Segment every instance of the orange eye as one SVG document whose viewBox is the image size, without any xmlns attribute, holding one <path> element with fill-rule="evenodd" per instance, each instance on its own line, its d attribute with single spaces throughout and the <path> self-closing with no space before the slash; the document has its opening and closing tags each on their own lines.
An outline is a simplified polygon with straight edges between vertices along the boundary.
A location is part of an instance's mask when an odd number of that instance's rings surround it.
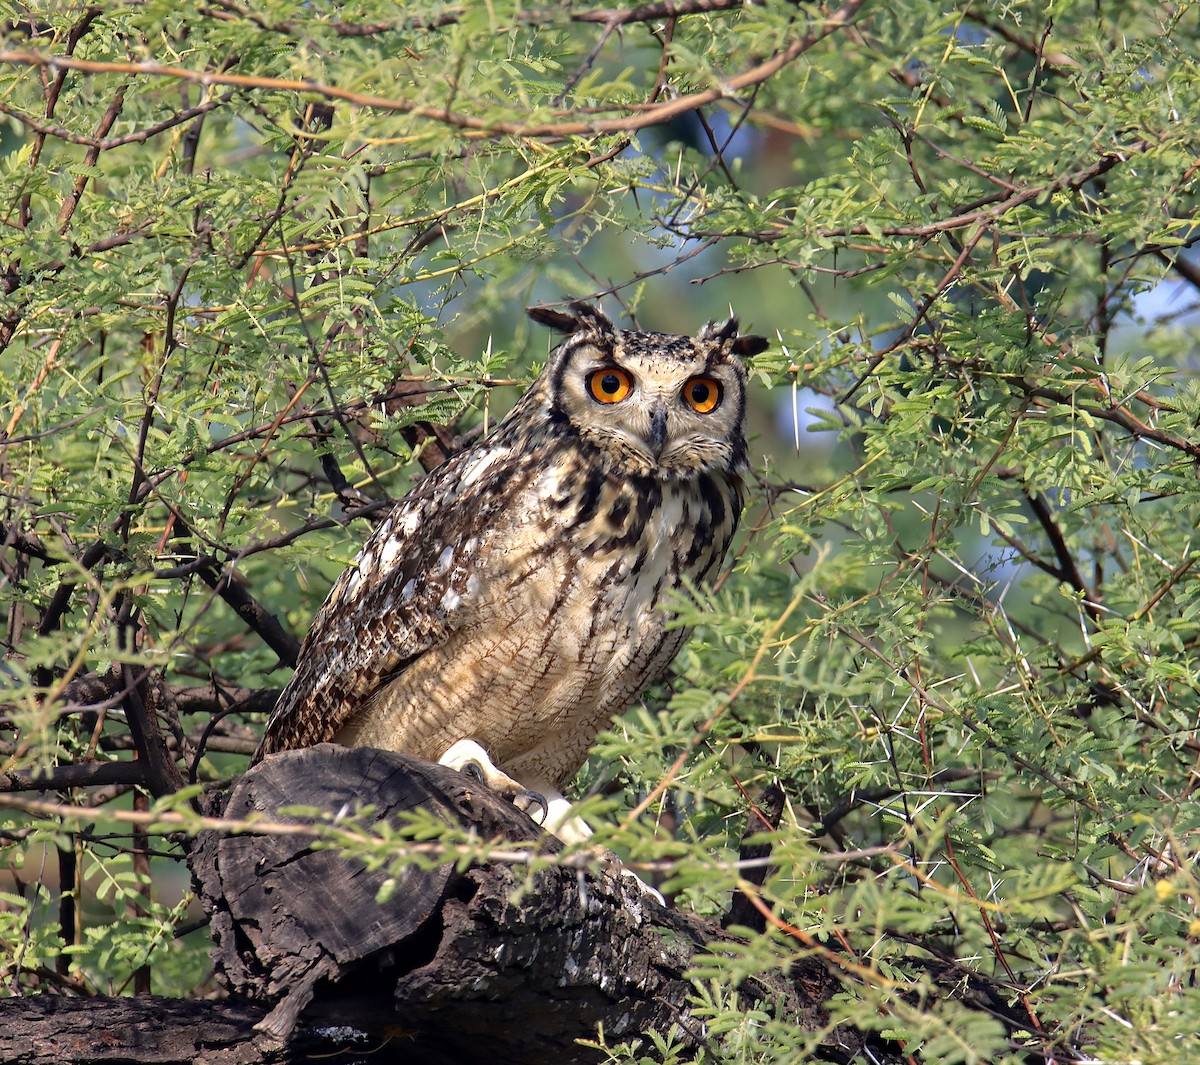
<svg viewBox="0 0 1200 1065">
<path fill-rule="evenodd" d="M 687 381 L 683 389 L 683 397 L 686 403 L 697 413 L 706 414 L 714 410 L 720 403 L 722 396 L 722 387 L 716 380 L 706 377 L 694 377 Z"/>
<path fill-rule="evenodd" d="M 591 373 L 587 379 L 588 391 L 594 399 L 602 403 L 616 403 L 626 398 L 632 390 L 632 378 L 624 371 L 617 368 L 606 368 Z"/>
</svg>

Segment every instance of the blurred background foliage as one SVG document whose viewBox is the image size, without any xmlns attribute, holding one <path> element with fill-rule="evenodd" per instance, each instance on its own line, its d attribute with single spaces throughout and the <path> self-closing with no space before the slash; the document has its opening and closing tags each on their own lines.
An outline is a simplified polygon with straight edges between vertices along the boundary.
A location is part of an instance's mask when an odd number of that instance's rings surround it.
<svg viewBox="0 0 1200 1065">
<path fill-rule="evenodd" d="M 0 978 L 6 991 L 195 993 L 205 978 L 207 944 L 175 845 L 153 826 L 146 797 L 239 774 L 308 621 L 381 512 L 443 454 L 496 422 L 544 359 L 549 339 L 522 316 L 527 304 L 597 298 L 619 321 L 685 333 L 732 310 L 774 344 L 754 365 L 752 494 L 731 572 L 678 608 L 696 634 L 671 676 L 604 734 L 577 783 L 605 840 L 658 880 L 674 904 L 720 915 L 738 879 L 738 845 L 754 796 L 776 781 L 788 799 L 761 899 L 773 922 L 740 956 L 705 959 L 695 985 L 715 1061 L 796 1061 L 820 1036 L 736 1006 L 738 975 L 833 950 L 854 961 L 856 977 L 832 1018 L 889 1033 L 927 1061 L 1024 1061 L 1011 1029 L 935 990 L 933 971 L 986 982 L 1027 1022 L 1029 1047 L 1075 1045 L 1101 1061 L 1175 1061 L 1200 1027 L 1196 845 L 1198 510 L 1196 192 L 1200 163 L 1197 5 L 1189 2 L 797 3 L 681 0 L 630 7 L 214 1 L 194 9 L 144 2 L 0 6 L 0 482 L 0 599 L 4 612 L 3 716 L 0 720 Z M 667 1041 L 610 1047 L 612 1059 L 676 1060 Z M 156 767 L 144 753 L 156 741 L 171 757 Z"/>
</svg>

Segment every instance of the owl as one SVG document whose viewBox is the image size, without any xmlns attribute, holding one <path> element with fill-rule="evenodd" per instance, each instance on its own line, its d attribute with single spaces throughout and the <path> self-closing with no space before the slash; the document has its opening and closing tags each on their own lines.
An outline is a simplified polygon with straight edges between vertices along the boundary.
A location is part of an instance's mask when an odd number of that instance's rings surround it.
<svg viewBox="0 0 1200 1065">
<path fill-rule="evenodd" d="M 296 670 L 277 702 L 256 756 L 326 741 L 393 750 L 474 769 L 503 790 L 527 789 L 557 803 L 600 729 L 665 672 L 688 633 L 669 626 L 665 604 L 686 581 L 704 582 L 717 571 L 735 534 L 744 500 L 746 374 L 742 360 L 766 349 L 765 338 L 739 334 L 737 318 L 705 325 L 695 337 L 618 329 L 598 308 L 578 301 L 565 310 L 534 306 L 531 318 L 566 335 L 534 383 L 492 433 L 435 469 L 396 505 L 335 584 L 302 645 Z"/>
</svg>

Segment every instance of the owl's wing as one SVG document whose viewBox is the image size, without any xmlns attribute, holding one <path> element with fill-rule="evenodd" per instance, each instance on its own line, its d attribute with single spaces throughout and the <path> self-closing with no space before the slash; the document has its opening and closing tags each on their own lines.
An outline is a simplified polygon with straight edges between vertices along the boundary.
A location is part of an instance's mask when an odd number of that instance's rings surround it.
<svg viewBox="0 0 1200 1065">
<path fill-rule="evenodd" d="M 368 698 L 427 650 L 440 644 L 467 621 L 477 605 L 479 581 L 471 579 L 478 560 L 487 554 L 501 511 L 507 507 L 517 482 L 529 479 L 510 449 L 494 439 L 457 454 L 425 478 L 374 531 L 354 563 L 338 578 L 301 646 L 296 671 L 283 691 L 269 720 L 254 761 L 274 752 L 328 741 L 360 710 Z"/>
</svg>

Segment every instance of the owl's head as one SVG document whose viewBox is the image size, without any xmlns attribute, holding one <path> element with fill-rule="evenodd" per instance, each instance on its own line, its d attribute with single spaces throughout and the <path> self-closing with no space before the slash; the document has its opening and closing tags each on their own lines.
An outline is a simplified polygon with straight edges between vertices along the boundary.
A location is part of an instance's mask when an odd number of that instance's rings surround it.
<svg viewBox="0 0 1200 1065">
<path fill-rule="evenodd" d="M 741 360 L 766 350 L 766 338 L 739 334 L 736 316 L 720 324 L 708 322 L 695 337 L 618 329 L 598 308 L 578 301 L 565 310 L 534 306 L 527 313 L 536 321 L 568 335 L 552 355 L 536 387 L 551 419 L 564 421 L 625 473 L 683 479 L 705 472 L 739 472 L 747 462 L 744 429 L 746 372 Z"/>
</svg>

